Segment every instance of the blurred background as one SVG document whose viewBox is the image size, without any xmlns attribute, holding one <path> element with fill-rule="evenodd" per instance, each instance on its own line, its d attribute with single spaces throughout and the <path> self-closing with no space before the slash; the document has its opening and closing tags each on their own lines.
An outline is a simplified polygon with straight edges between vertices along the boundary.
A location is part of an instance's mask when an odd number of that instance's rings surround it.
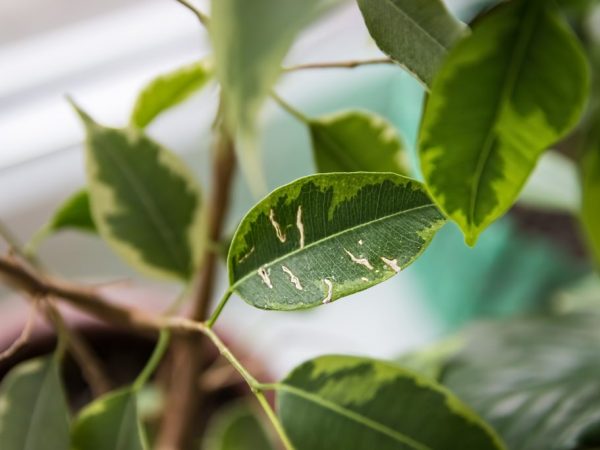
<svg viewBox="0 0 600 450">
<path fill-rule="evenodd" d="M 263 361 L 272 376 L 279 376 L 304 359 L 323 353 L 346 353 L 392 358 L 456 330 L 473 317 L 498 316 L 542 309 L 577 290 L 598 288 L 599 281 L 591 272 L 574 215 L 579 203 L 577 172 L 570 160 L 553 150 L 545 155 L 518 203 L 512 212 L 485 232 L 475 249 L 467 248 L 457 227 L 448 223 L 419 261 L 392 280 L 323 308 L 303 313 L 267 313 L 253 309 L 237 298 L 230 302 L 219 325 L 223 333 Z M 84 185 L 82 150 L 83 130 L 64 98 L 67 93 L 103 124 L 124 127 L 138 90 L 157 75 L 211 54 L 207 35 L 192 14 L 172 0 L 26 0 L 18 2 L 0 0 L 0 218 L 24 243 L 41 227 L 64 199 Z M 398 67 L 376 66 L 350 70 L 305 71 L 282 75 L 277 92 L 311 117 L 352 107 L 379 112 L 397 127 L 411 152 L 415 177 L 419 177 L 414 150 L 424 93 L 420 85 Z M 97 237 L 66 231 L 42 244 L 40 259 L 59 276 L 104 285 L 117 300 L 159 310 L 178 294 L 178 286 L 147 281 L 129 270 Z M 382 56 L 370 39 L 355 2 L 343 2 L 305 31 L 288 57 L 287 64 L 370 58 Z M 184 157 L 194 168 L 205 188 L 209 186 L 210 125 L 216 109 L 217 91 L 214 85 L 161 117 L 148 128 L 150 135 Z M 315 171 L 306 129 L 272 103 L 263 110 L 263 157 L 270 189 Z M 8 343 L 20 330 L 28 312 L 23 301 L 0 287 L 0 344 Z M 227 231 L 232 232 L 242 216 L 255 202 L 240 175 Z M 449 6 L 465 20 L 475 13 L 484 1 L 449 1 Z M 221 271 L 221 292 L 226 289 L 225 270 Z"/>
</svg>

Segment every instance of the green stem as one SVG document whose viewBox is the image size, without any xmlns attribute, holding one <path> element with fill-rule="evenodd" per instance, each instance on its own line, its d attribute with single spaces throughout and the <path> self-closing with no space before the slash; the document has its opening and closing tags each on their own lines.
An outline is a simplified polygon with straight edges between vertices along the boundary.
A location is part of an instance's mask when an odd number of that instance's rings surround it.
<svg viewBox="0 0 600 450">
<path fill-rule="evenodd" d="M 211 316 L 206 322 L 207 328 L 212 328 L 214 324 L 219 317 L 226 304 L 233 293 L 233 291 L 230 287 L 225 293 L 219 302 L 215 310 Z"/>
<path fill-rule="evenodd" d="M 175 0 L 190 10 L 197 17 L 200 22 L 204 27 L 208 27 L 209 21 L 210 21 L 209 17 L 188 1 L 186 0 Z"/>
<path fill-rule="evenodd" d="M 164 329 L 160 332 L 158 341 L 150 358 L 146 365 L 134 382 L 132 387 L 135 391 L 139 391 L 147 382 L 158 366 L 167 350 L 171 334 L 169 330 Z"/>
<path fill-rule="evenodd" d="M 292 106 L 277 94 L 276 92 L 272 91 L 271 96 L 276 102 L 279 106 L 291 115 L 301 122 L 305 124 L 310 124 L 311 120 L 308 116 L 304 114 Z"/>
<path fill-rule="evenodd" d="M 295 450 L 295 449 L 288 436 L 281 422 L 266 398 L 264 394 L 261 390 L 255 390 L 254 393 L 259 402 L 272 424 L 275 430 L 279 436 L 286 450 Z"/>
</svg>

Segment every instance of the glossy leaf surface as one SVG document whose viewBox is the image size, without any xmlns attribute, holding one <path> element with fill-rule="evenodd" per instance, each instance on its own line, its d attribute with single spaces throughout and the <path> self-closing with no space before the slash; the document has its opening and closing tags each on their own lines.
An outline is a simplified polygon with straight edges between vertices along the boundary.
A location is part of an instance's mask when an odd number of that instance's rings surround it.
<svg viewBox="0 0 600 450">
<path fill-rule="evenodd" d="M 60 377 L 58 364 L 55 358 L 48 357 L 26 361 L 12 369 L 3 381 L 0 390 L 0 449 L 10 450 L 68 449 L 70 440 L 69 431 L 69 413 Z"/>
<path fill-rule="evenodd" d="M 448 51 L 457 40 L 466 33 L 466 27 L 450 14 L 441 0 L 357 0 L 369 32 L 381 50 L 403 66 L 417 77 L 425 85 L 429 86 Z"/>
<path fill-rule="evenodd" d="M 513 204 L 543 151 L 563 137 L 577 123 L 584 106 L 589 85 L 587 63 L 578 43 L 562 19 L 553 2 L 542 0 L 516 0 L 502 3 L 475 23 L 472 34 L 454 46 L 435 79 L 425 111 L 420 136 L 421 167 L 429 189 L 439 205 L 462 229 L 469 244 L 474 245 L 481 231 L 503 214 Z"/>
<path fill-rule="evenodd" d="M 251 210 L 241 223 L 233 239 L 228 257 L 230 282 L 236 292 L 249 303 L 262 309 L 290 310 L 308 308 L 327 303 L 382 282 L 412 263 L 426 247 L 445 220 L 418 182 L 395 174 L 359 173 L 334 173 L 305 177 L 274 191 Z"/>
<path fill-rule="evenodd" d="M 384 119 L 375 114 L 361 111 L 347 111 L 311 120 L 309 125 L 312 142 L 314 158 L 319 172 L 355 172 L 359 171 L 376 172 L 391 172 L 409 176 L 408 159 L 403 142 L 394 127 Z"/>
<path fill-rule="evenodd" d="M 281 382 L 277 391 L 278 413 L 289 437 L 297 450 L 328 450 L 336 448 L 347 450 L 487 450 L 504 448 L 491 429 L 450 392 L 432 382 L 391 364 L 364 358 L 341 356 L 325 356 L 307 362 L 297 368 Z"/>
</svg>

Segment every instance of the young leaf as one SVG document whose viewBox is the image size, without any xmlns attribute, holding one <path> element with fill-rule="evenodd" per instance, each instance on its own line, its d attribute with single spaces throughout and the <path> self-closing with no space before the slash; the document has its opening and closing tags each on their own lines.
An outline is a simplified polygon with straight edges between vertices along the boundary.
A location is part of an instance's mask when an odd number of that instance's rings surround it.
<svg viewBox="0 0 600 450">
<path fill-rule="evenodd" d="M 138 416 L 135 391 L 126 388 L 121 390 L 110 393 L 99 398 L 82 410 L 73 425 L 72 434 L 72 445 L 71 450 L 147 450 L 146 438 Z"/>
<path fill-rule="evenodd" d="M 218 412 L 216 417 L 210 422 L 206 433 L 205 443 L 202 448 L 205 450 L 275 450 L 268 437 L 263 425 L 252 409 L 246 403 L 241 403 L 225 409 Z"/>
<path fill-rule="evenodd" d="M 300 365 L 276 387 L 279 415 L 289 437 L 297 450 L 328 450 L 333 449 L 356 450 L 473 450 L 504 449 L 503 445 L 491 429 L 451 393 L 433 382 L 391 364 L 364 358 L 341 356 L 324 356 Z"/>
<path fill-rule="evenodd" d="M 233 239 L 228 257 L 229 276 L 232 289 L 253 306 L 265 309 L 288 310 L 304 309 L 327 303 L 382 282 L 412 263 L 424 250 L 445 220 L 431 200 L 420 183 L 395 174 L 363 173 L 333 173 L 305 177 L 274 191 L 252 209 L 242 221 Z"/>
<path fill-rule="evenodd" d="M 440 206 L 462 229 L 469 244 L 474 245 L 481 231 L 504 213 L 514 202 L 542 152 L 561 138 L 577 123 L 583 109 L 589 85 L 587 63 L 578 43 L 562 20 L 553 2 L 545 0 L 514 0 L 500 5 L 475 23 L 473 33 L 455 46 L 435 79 L 424 115 L 420 136 L 421 167 L 429 189 Z"/>
<path fill-rule="evenodd" d="M 140 92 L 133 109 L 131 117 L 131 124 L 140 128 L 144 128 L 150 123 L 159 115 L 166 110 L 182 102 L 188 98 L 195 92 L 203 88 L 212 77 L 213 73 L 213 68 L 212 63 L 208 60 L 204 60 L 180 68 L 157 78 L 152 81 Z"/>
<path fill-rule="evenodd" d="M 466 33 L 467 28 L 449 13 L 441 0 L 358 0 L 359 6 L 370 34 L 381 50 L 402 65 L 426 86 L 430 85 L 434 76 L 452 45 Z"/>
<path fill-rule="evenodd" d="M 47 357 L 27 361 L 15 367 L 5 378 L 0 389 L 0 447 L 5 450 L 68 449 L 70 441 L 69 432 L 69 414 L 59 373 L 57 358 Z"/>
<path fill-rule="evenodd" d="M 134 128 L 121 130 L 104 127 L 94 122 L 86 113 L 78 110 L 87 130 L 86 152 L 88 184 L 93 218 L 100 234 L 123 259 L 142 272 L 179 278 L 185 280 L 189 279 L 198 263 L 204 241 L 201 223 L 201 194 L 193 175 L 178 157 Z"/>
<path fill-rule="evenodd" d="M 405 149 L 402 140 L 392 125 L 376 114 L 359 111 L 348 111 L 310 120 L 309 124 L 315 161 L 319 172 L 355 172 L 359 171 L 378 172 L 390 172 L 406 175 L 410 173 Z"/>
<path fill-rule="evenodd" d="M 600 345 L 599 315 L 588 312 L 556 317 L 541 317 L 483 323 L 473 328 L 467 336 L 468 345 L 444 371 L 443 382 L 494 426 L 511 450 L 572 450 L 576 448 L 596 448 L 600 443 L 600 436 L 589 447 L 581 446 L 589 430 L 600 426 L 600 362 L 597 356 L 597 349 Z"/>
</svg>

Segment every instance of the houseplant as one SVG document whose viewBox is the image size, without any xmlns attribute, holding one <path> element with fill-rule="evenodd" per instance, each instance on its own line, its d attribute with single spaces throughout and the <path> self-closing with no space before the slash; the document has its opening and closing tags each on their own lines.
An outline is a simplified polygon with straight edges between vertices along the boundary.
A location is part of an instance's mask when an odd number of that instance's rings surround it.
<svg viewBox="0 0 600 450">
<path fill-rule="evenodd" d="M 440 1 L 358 0 L 369 34 L 388 57 L 375 60 L 324 63 L 284 68 L 288 71 L 377 64 L 399 64 L 415 76 L 428 92 L 418 142 L 423 183 L 410 178 L 401 157 L 402 143 L 391 126 L 371 113 L 352 111 L 325 117 L 308 117 L 273 91 L 285 54 L 304 25 L 329 6 L 326 0 L 214 0 L 209 17 L 184 0 L 180 0 L 211 33 L 215 58 L 181 68 L 149 84 L 140 95 L 125 129 L 106 128 L 71 100 L 85 128 L 87 186 L 68 200 L 26 249 L 14 245 L 0 260 L 0 272 L 6 281 L 26 293 L 56 326 L 59 341 L 53 355 L 17 365 L 3 381 L 0 403 L 0 441 L 6 449 L 89 449 L 198 448 L 193 431 L 206 393 L 198 383 L 211 344 L 247 383 L 276 435 L 272 443 L 252 411 L 243 406 L 218 421 L 203 445 L 212 448 L 264 448 L 270 445 L 291 449 L 491 449 L 514 448 L 598 448 L 599 409 L 594 402 L 596 366 L 583 348 L 596 339 L 594 312 L 581 317 L 548 317 L 518 333 L 513 344 L 500 337 L 511 327 L 483 332 L 490 340 L 488 353 L 446 344 L 403 360 L 405 365 L 350 356 L 323 356 L 300 365 L 279 383 L 257 380 L 212 328 L 234 293 L 256 308 L 284 311 L 320 307 L 391 278 L 418 258 L 440 228 L 452 219 L 462 229 L 467 245 L 475 245 L 481 232 L 511 208 L 541 154 L 557 144 L 568 145 L 582 166 L 582 220 L 593 254 L 600 254 L 598 105 L 595 96 L 596 38 L 588 22 L 594 18 L 594 1 L 512 0 L 489 6 L 467 26 L 451 15 Z M 187 318 L 177 313 L 177 304 L 160 314 L 111 302 L 98 289 L 54 278 L 36 262 L 35 248 L 40 239 L 68 226 L 99 234 L 127 263 L 146 275 L 176 279 L 191 288 L 185 292 L 192 310 Z M 80 339 L 65 324 L 56 305 L 62 301 L 111 324 L 159 336 L 146 366 L 128 387 L 100 396 L 69 419 L 59 369 L 67 348 L 76 353 Z M 236 162 L 250 187 L 258 194 L 264 189 L 256 121 L 261 106 L 269 96 L 309 129 L 318 174 L 296 180 L 270 193 L 245 215 L 231 241 L 222 232 Z M 143 130 L 156 116 L 202 87 L 214 76 L 220 86 L 220 102 L 215 121 L 211 196 L 205 199 L 192 172 L 177 156 L 147 136 Z M 142 427 L 136 400 L 151 383 L 166 391 L 160 423 L 150 431 Z M 557 335 L 552 347 L 578 370 L 568 370 L 550 356 L 520 367 L 522 342 L 532 344 L 534 355 L 545 355 L 544 335 Z M 214 311 L 208 311 L 222 248 L 226 247 L 230 286 Z M 512 356 L 507 380 L 498 385 L 495 351 Z M 172 353 L 166 376 L 151 378 L 169 347 Z M 585 392 L 571 397 L 566 389 L 583 372 Z M 552 377 L 544 383 L 532 383 L 539 371 Z M 266 396 L 275 394 L 276 410 Z M 541 385 L 550 396 L 538 396 Z"/>
</svg>

